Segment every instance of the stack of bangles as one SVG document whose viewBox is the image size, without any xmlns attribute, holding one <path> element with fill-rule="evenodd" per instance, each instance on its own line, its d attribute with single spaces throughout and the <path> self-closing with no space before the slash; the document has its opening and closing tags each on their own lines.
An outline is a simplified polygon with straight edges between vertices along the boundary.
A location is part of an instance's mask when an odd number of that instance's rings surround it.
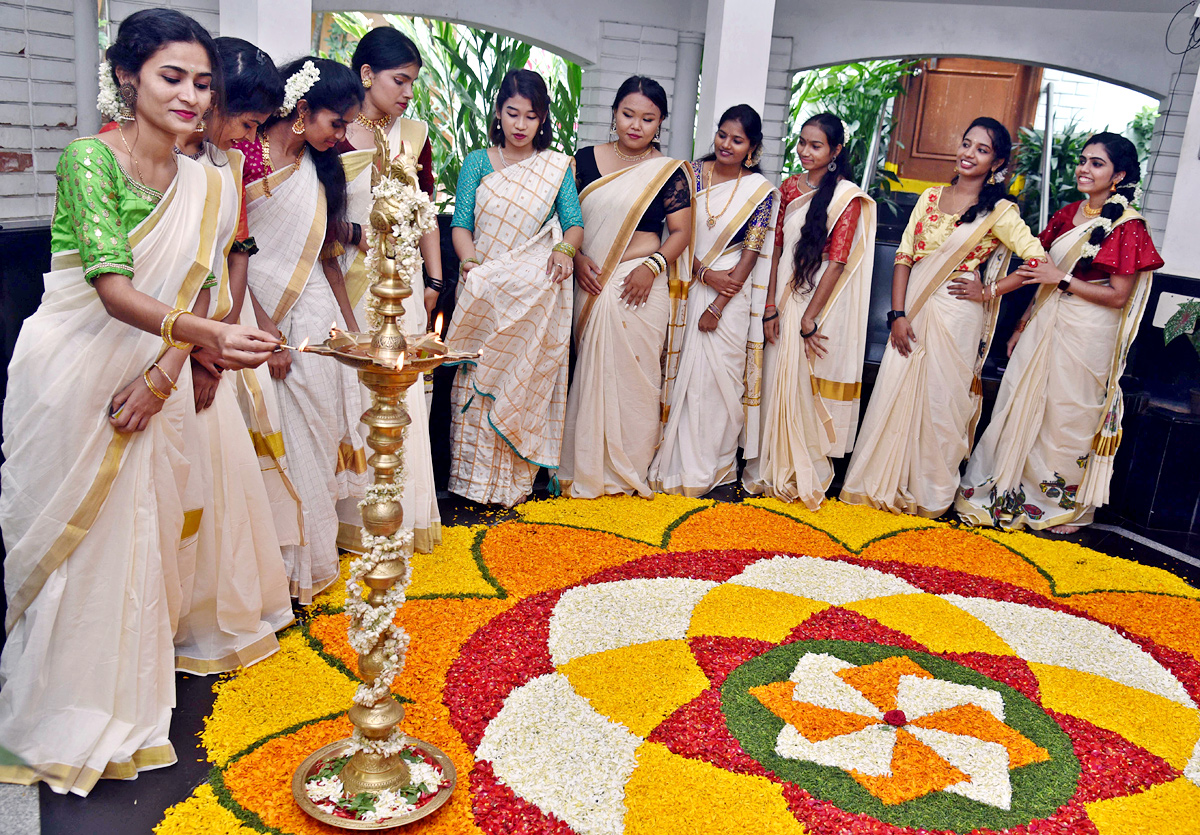
<svg viewBox="0 0 1200 835">
<path fill-rule="evenodd" d="M 779 315 L 776 306 L 773 304 L 769 304 L 765 306 L 764 311 L 763 323 L 769 322 L 777 319 Z"/>
<path fill-rule="evenodd" d="M 985 285 L 982 291 L 982 299 L 984 302 L 995 300 L 999 294 L 995 284 L 988 285 Z"/>
<path fill-rule="evenodd" d="M 707 306 L 706 310 L 713 315 L 716 319 L 720 320 L 722 317 L 722 312 L 721 308 L 717 307 L 714 301 Z"/>
<path fill-rule="evenodd" d="M 696 270 L 695 276 L 701 285 L 705 285 L 704 276 L 710 268 L 706 265 L 702 265 L 697 272 Z"/>
<path fill-rule="evenodd" d="M 427 276 L 427 279 L 425 283 L 425 289 L 434 291 L 440 293 L 443 288 L 443 281 L 441 277 L 435 278 L 432 276 Z"/>
<path fill-rule="evenodd" d="M 570 258 L 574 258 L 577 251 L 575 246 L 563 239 L 553 246 L 552 251 L 562 253 Z"/>
<path fill-rule="evenodd" d="M 192 346 L 188 343 L 176 341 L 173 336 L 173 328 L 178 319 L 183 315 L 192 315 L 190 311 L 182 308 L 175 308 L 164 317 L 160 326 L 160 334 L 164 342 L 168 348 L 174 348 L 188 352 L 190 352 Z"/>
<path fill-rule="evenodd" d="M 464 272 L 467 264 L 472 263 L 476 265 L 481 265 L 481 262 L 475 257 L 469 257 L 461 260 L 460 265 L 460 273 Z"/>
<path fill-rule="evenodd" d="M 362 226 L 357 223 L 351 222 L 350 225 L 351 226 L 348 244 L 354 247 L 359 247 L 362 237 Z"/>
<path fill-rule="evenodd" d="M 643 265 L 647 267 L 653 274 L 656 277 L 664 272 L 668 267 L 667 260 L 660 252 L 655 252 L 643 261 Z"/>
<path fill-rule="evenodd" d="M 170 392 L 164 393 L 158 389 L 152 380 L 149 373 L 151 369 L 146 369 L 143 374 L 143 380 L 152 394 L 159 399 L 164 401 L 169 398 Z M 177 389 L 176 383 L 157 361 L 150 368 L 157 368 L 169 382 L 172 391 Z"/>
</svg>

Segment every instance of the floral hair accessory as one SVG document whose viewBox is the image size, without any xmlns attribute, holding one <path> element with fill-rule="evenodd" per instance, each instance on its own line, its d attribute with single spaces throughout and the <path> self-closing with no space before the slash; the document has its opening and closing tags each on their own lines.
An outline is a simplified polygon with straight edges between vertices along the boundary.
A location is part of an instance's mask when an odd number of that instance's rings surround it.
<svg viewBox="0 0 1200 835">
<path fill-rule="evenodd" d="M 288 78 L 285 84 L 285 93 L 284 100 L 278 112 L 279 117 L 286 116 L 294 110 L 300 100 L 320 78 L 319 70 L 310 59 L 304 63 L 301 69 Z"/>
<path fill-rule="evenodd" d="M 98 73 L 99 89 L 97 100 L 97 108 L 101 114 L 109 120 L 117 120 L 120 114 L 120 100 L 117 86 L 114 80 L 112 68 L 109 62 L 105 61 L 99 65 Z"/>
<path fill-rule="evenodd" d="M 1089 242 L 1083 245 L 1081 251 L 1081 258 L 1085 258 L 1090 259 L 1096 257 L 1100 251 L 1100 246 L 1097 244 L 1093 244 Z"/>
</svg>

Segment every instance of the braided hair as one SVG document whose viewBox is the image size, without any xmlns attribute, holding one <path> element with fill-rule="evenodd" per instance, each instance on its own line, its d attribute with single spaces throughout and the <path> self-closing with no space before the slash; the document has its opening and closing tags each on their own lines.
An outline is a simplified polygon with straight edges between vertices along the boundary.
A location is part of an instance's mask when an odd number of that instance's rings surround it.
<svg viewBox="0 0 1200 835">
<path fill-rule="evenodd" d="M 823 251 L 828 238 L 828 225 L 827 212 L 834 193 L 840 180 L 853 178 L 845 142 L 845 129 L 840 119 L 827 111 L 813 116 L 802 125 L 802 129 L 812 124 L 821 130 L 831 148 L 842 146 L 832 163 L 834 168 L 825 174 L 815 192 L 793 254 L 794 272 L 790 284 L 793 291 L 799 293 L 811 289 L 815 283 L 816 274 L 823 260 Z"/>
<path fill-rule="evenodd" d="M 1136 147 L 1130 140 L 1119 134 L 1106 131 L 1091 136 L 1085 143 L 1084 148 L 1097 144 L 1103 146 L 1114 168 L 1114 174 L 1123 173 L 1124 177 L 1111 193 L 1101 209 L 1100 217 L 1108 222 L 1097 223 L 1090 233 L 1087 243 L 1096 252 L 1113 230 L 1112 224 L 1123 215 L 1126 206 L 1133 202 L 1141 174 Z M 1083 272 L 1090 268 L 1095 254 L 1082 257 L 1077 263 L 1077 270 Z"/>
<path fill-rule="evenodd" d="M 989 117 L 980 117 L 973 120 L 964 133 L 963 138 L 973 129 L 979 127 L 987 131 L 990 137 L 994 160 L 1002 160 L 1001 164 L 994 170 L 994 176 L 989 176 L 988 180 L 995 179 L 994 183 L 986 181 L 975 204 L 965 211 L 956 222 L 956 226 L 965 223 L 971 223 L 981 214 L 990 213 L 1001 200 L 1008 199 L 1008 191 L 1004 180 L 1006 170 L 1011 158 L 1012 150 L 1012 140 L 1009 131 L 998 121 Z M 957 173 L 950 183 L 955 185 L 959 178 Z"/>
</svg>

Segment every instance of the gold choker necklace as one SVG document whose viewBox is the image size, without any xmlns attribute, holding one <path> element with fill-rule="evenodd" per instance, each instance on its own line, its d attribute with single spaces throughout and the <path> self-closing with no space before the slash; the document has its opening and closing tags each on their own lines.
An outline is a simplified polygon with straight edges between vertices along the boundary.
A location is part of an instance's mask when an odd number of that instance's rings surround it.
<svg viewBox="0 0 1200 835">
<path fill-rule="evenodd" d="M 653 146 L 649 146 L 645 151 L 638 155 L 629 155 L 622 152 L 617 141 L 612 142 L 614 152 L 619 159 L 629 162 L 640 162 L 647 158 L 653 151 Z"/>
<path fill-rule="evenodd" d="M 366 117 L 360 112 L 355 118 L 355 122 L 369 129 L 379 129 L 385 131 L 390 127 L 393 119 L 392 115 L 385 115 L 379 119 L 373 120 Z"/>
<path fill-rule="evenodd" d="M 1085 216 L 1093 218 L 1099 216 L 1103 210 L 1103 206 L 1098 209 L 1092 209 L 1088 203 L 1084 202 L 1082 205 L 1082 209 Z"/>
</svg>

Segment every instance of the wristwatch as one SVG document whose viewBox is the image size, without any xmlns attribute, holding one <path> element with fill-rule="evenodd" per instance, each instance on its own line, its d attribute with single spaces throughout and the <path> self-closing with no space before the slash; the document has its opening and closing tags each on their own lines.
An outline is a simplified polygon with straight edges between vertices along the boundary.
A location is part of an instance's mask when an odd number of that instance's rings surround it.
<svg viewBox="0 0 1200 835">
<path fill-rule="evenodd" d="M 1059 290 L 1063 293 L 1067 295 L 1071 295 L 1069 290 L 1071 278 L 1069 277 L 1059 281 L 1057 286 Z"/>
<path fill-rule="evenodd" d="M 906 316 L 905 310 L 891 310 L 886 315 L 888 328 L 890 328 L 896 319 L 902 318 Z"/>
</svg>

